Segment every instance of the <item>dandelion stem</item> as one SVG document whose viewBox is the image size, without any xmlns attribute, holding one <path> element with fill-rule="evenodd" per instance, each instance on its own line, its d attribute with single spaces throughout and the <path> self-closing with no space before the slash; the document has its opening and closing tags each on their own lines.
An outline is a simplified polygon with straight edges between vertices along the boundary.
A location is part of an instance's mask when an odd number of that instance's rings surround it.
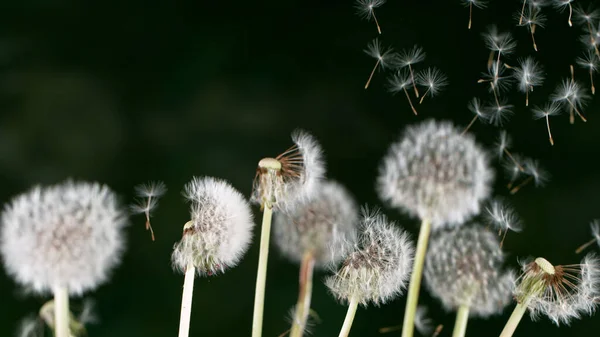
<svg viewBox="0 0 600 337">
<path fill-rule="evenodd" d="M 550 140 L 551 145 L 554 145 L 554 143 L 550 128 L 549 120 L 549 116 L 548 115 L 544 116 L 546 117 L 547 127 L 549 138 L 549 142 Z"/>
<path fill-rule="evenodd" d="M 472 126 L 476 121 L 478 117 L 478 115 L 475 115 L 474 117 L 463 131 L 461 134 L 461 136 L 465 134 Z"/>
<path fill-rule="evenodd" d="M 378 58 L 376 63 L 374 67 L 371 72 L 367 82 L 366 81 L 365 89 L 367 89 L 369 87 L 370 83 L 375 71 L 377 68 L 380 62 L 380 58 Z"/>
<path fill-rule="evenodd" d="M 469 306 L 465 305 L 461 305 L 458 310 L 456 317 L 453 333 L 452 337 L 464 337 L 466 333 L 467 324 L 469 315 Z"/>
<path fill-rule="evenodd" d="M 354 295 L 350 300 L 346 316 L 343 325 L 339 334 L 339 337 L 347 337 L 349 334 L 355 315 L 358 305 L 358 298 Z"/>
<path fill-rule="evenodd" d="M 179 337 L 188 337 L 189 335 L 190 322 L 192 303 L 193 293 L 195 274 L 195 268 L 193 264 L 189 263 L 186 268 L 183 290 L 182 299 L 181 312 L 180 316 Z"/>
<path fill-rule="evenodd" d="M 64 287 L 56 287 L 54 290 L 54 301 L 55 305 L 54 309 L 55 321 L 55 337 L 70 337 L 69 322 L 69 303 L 68 292 L 67 288 L 63 286 Z"/>
<path fill-rule="evenodd" d="M 473 6 L 471 1 L 469 4 L 469 16 L 468 29 L 471 29 L 472 21 L 472 8 Z"/>
<path fill-rule="evenodd" d="M 419 104 L 423 104 L 422 103 L 424 99 L 430 91 L 431 89 L 431 87 L 428 87 L 428 88 L 424 94 L 422 96 L 419 102 Z"/>
<path fill-rule="evenodd" d="M 530 299 L 531 298 L 527 298 L 523 303 L 518 303 L 506 324 L 503 330 L 500 335 L 500 337 L 511 337 L 516 329 L 519 323 L 527 309 Z"/>
<path fill-rule="evenodd" d="M 403 89 L 406 95 L 407 99 L 414 114 L 417 115 L 417 112 L 407 91 L 405 87 Z"/>
<path fill-rule="evenodd" d="M 518 185 L 513 188 L 510 192 L 511 194 L 515 194 L 516 193 L 523 187 L 529 183 L 533 180 L 533 176 L 530 176 Z"/>
<path fill-rule="evenodd" d="M 380 34 L 382 33 L 380 27 L 380 26 L 376 17 L 374 10 L 371 11 L 371 12 L 377 27 L 378 33 Z"/>
<path fill-rule="evenodd" d="M 290 337 L 301 337 L 306 327 L 306 324 L 310 309 L 313 282 L 312 282 L 315 260 L 312 252 L 306 252 L 304 255 L 301 263 L 299 281 L 299 293 L 298 302 L 297 302 L 290 334 Z"/>
<path fill-rule="evenodd" d="M 268 257 L 270 236 L 270 232 L 272 216 L 272 206 L 270 202 L 266 202 L 263 211 L 263 218 L 261 231 L 261 235 L 259 259 L 256 283 L 254 308 L 252 334 L 252 337 L 261 337 L 262 333 L 262 329 L 264 306 L 265 289 Z"/>
<path fill-rule="evenodd" d="M 416 250 L 407 298 L 405 313 L 403 324 L 402 337 L 412 337 L 414 333 L 414 323 L 418 301 L 422 272 L 430 234 L 431 224 L 428 219 L 423 219 L 422 221 L 418 240 Z"/>
<path fill-rule="evenodd" d="M 576 249 L 575 252 L 577 254 L 579 254 L 585 249 L 597 241 L 595 238 L 585 243 Z"/>
</svg>

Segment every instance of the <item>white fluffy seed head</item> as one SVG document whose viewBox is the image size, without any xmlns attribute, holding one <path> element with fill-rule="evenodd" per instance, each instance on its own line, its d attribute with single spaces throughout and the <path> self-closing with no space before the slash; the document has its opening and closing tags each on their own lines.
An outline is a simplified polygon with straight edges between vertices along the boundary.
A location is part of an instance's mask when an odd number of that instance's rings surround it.
<svg viewBox="0 0 600 337">
<path fill-rule="evenodd" d="M 127 222 L 127 218 L 115 195 L 107 186 L 96 183 L 68 181 L 56 185 L 44 187 L 37 186 L 28 191 L 13 198 L 11 202 L 5 205 L 1 218 L 0 250 L 6 271 L 19 283 L 37 293 L 43 294 L 51 292 L 57 287 L 66 287 L 71 295 L 79 295 L 88 290 L 94 289 L 108 278 L 110 270 L 119 263 L 124 247 L 124 235 L 122 230 Z"/>
<path fill-rule="evenodd" d="M 444 308 L 449 311 L 456 311 L 461 304 L 469 306 L 470 315 L 484 317 L 501 313 L 505 306 L 511 302 L 511 296 L 515 279 L 514 274 L 503 270 L 504 256 L 502 252 L 496 235 L 480 226 L 472 225 L 434 233 L 431 238 L 424 271 L 425 283 L 431 294 L 442 302 Z"/>
<path fill-rule="evenodd" d="M 431 221 L 435 227 L 460 224 L 473 215 L 479 213 L 481 201 L 487 198 L 490 192 L 490 185 L 493 179 L 493 172 L 489 165 L 488 155 L 475 143 L 474 138 L 468 134 L 464 135 L 449 122 L 439 122 L 430 120 L 407 128 L 400 140 L 391 146 L 381 165 L 377 184 L 377 188 L 380 198 L 405 211 L 410 215 Z"/>
<path fill-rule="evenodd" d="M 348 302 L 355 296 L 360 303 L 366 306 L 369 301 L 377 305 L 382 304 L 401 294 L 406 285 L 410 273 L 414 250 L 413 246 L 409 239 L 407 234 L 388 221 L 384 215 L 364 209 L 359 239 L 354 251 L 348 254 L 341 267 L 336 273 L 325 280 L 327 287 L 338 300 Z"/>
<path fill-rule="evenodd" d="M 332 181 L 324 181 L 316 192 L 315 196 L 308 202 L 299 204 L 286 212 L 281 212 L 274 215 L 273 235 L 275 244 L 283 255 L 287 258 L 298 263 L 302 261 L 304 254 L 309 253 L 314 257 L 316 266 L 323 267 L 339 263 L 341 259 L 345 257 L 356 241 L 358 220 L 358 207 L 350 193 L 341 185 Z"/>
<path fill-rule="evenodd" d="M 276 209 L 285 211 L 298 202 L 304 202 L 312 198 L 325 173 L 325 166 L 321 147 L 311 135 L 302 130 L 295 130 L 291 135 L 294 145 L 276 158 L 264 158 L 259 163 L 253 186 L 251 201 L 263 207 L 267 205 Z"/>
<path fill-rule="evenodd" d="M 213 275 L 237 264 L 247 250 L 251 241 L 252 231 L 254 224 L 252 214 L 248 203 L 242 195 L 226 181 L 210 177 L 194 177 L 184 188 L 184 196 L 190 203 L 190 215 L 191 219 L 184 228 L 182 239 L 175 244 L 172 256 L 173 267 L 184 273 L 188 264 L 192 264 L 200 275 Z"/>
</svg>

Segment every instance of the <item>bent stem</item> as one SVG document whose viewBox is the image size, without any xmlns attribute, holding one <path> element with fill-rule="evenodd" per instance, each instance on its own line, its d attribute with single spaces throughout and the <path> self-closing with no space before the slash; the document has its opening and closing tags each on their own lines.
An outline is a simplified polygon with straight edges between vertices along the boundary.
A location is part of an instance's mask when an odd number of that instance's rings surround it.
<svg viewBox="0 0 600 337">
<path fill-rule="evenodd" d="M 194 282 L 195 276 L 195 268 L 192 263 L 188 263 L 185 274 L 183 290 L 182 299 L 181 312 L 180 316 L 179 337 L 185 337 L 189 336 L 189 332 L 191 312 L 193 293 Z"/>
<path fill-rule="evenodd" d="M 264 206 L 261 233 L 259 260 L 256 282 L 255 296 L 252 331 L 252 337 L 260 337 L 262 334 L 262 329 L 264 305 L 265 290 L 267 267 L 269 247 L 270 233 L 272 214 L 272 206 L 270 202 L 266 202 Z"/>
<path fill-rule="evenodd" d="M 467 324 L 469 315 L 469 307 L 465 305 L 461 305 L 458 310 L 455 322 L 453 333 L 452 337 L 464 337 L 466 333 Z"/>
<path fill-rule="evenodd" d="M 313 254 L 310 252 L 306 252 L 303 257 L 300 270 L 299 283 L 299 294 L 296 306 L 293 320 L 293 324 L 290 331 L 290 337 L 301 337 L 305 329 L 307 320 L 309 314 L 311 302 L 312 288 L 313 283 L 312 282 L 315 260 Z"/>
<path fill-rule="evenodd" d="M 530 299 L 528 298 L 522 303 L 518 303 L 506 324 L 499 337 L 511 337 L 516 329 L 519 323 L 527 309 Z"/>
<path fill-rule="evenodd" d="M 408 292 L 404 319 L 403 324 L 402 337 L 412 337 L 414 333 L 414 323 L 418 301 L 422 272 L 430 234 L 431 224 L 429 220 L 423 218 L 420 230 L 413 266 Z"/>
<path fill-rule="evenodd" d="M 339 334 L 339 337 L 347 337 L 349 334 L 355 315 L 358 305 L 358 298 L 354 295 L 350 300 L 349 305 L 345 319 L 343 325 Z"/>
<path fill-rule="evenodd" d="M 67 288 L 63 286 L 64 287 L 56 287 L 54 290 L 54 307 L 55 329 L 55 337 L 70 337 L 69 324 L 69 303 L 68 292 Z"/>
</svg>

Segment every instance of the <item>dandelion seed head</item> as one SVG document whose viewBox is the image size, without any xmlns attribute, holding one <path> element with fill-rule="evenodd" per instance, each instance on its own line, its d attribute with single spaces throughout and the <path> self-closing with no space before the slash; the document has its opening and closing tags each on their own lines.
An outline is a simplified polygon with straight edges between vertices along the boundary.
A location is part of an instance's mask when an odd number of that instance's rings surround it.
<svg viewBox="0 0 600 337">
<path fill-rule="evenodd" d="M 432 295 L 440 300 L 446 311 L 456 311 L 460 305 L 468 305 L 470 316 L 486 317 L 500 313 L 512 300 L 511 295 L 515 279 L 513 272 L 503 270 L 504 257 L 497 236 L 479 225 L 470 225 L 448 230 L 443 230 L 432 235 L 425 263 L 424 274 L 425 285 Z"/>
<path fill-rule="evenodd" d="M 348 254 L 341 267 L 334 275 L 327 278 L 325 283 L 331 292 L 338 300 L 348 302 L 355 296 L 361 304 L 366 306 L 370 302 L 376 305 L 382 304 L 401 294 L 405 287 L 410 273 L 414 252 L 414 248 L 406 233 L 399 229 L 393 222 L 389 222 L 383 214 L 363 209 L 360 231 L 358 242 L 353 251 Z"/>
<path fill-rule="evenodd" d="M 213 275 L 237 264 L 250 245 L 254 224 L 252 214 L 248 203 L 242 195 L 226 181 L 210 177 L 195 177 L 185 185 L 183 195 L 190 204 L 190 220 L 185 226 L 181 240 L 175 244 L 172 256 L 172 263 L 174 268 L 182 272 L 186 270 L 188 265 L 192 264 L 200 275 Z"/>
<path fill-rule="evenodd" d="M 113 191 L 106 186 L 98 183 L 78 182 L 68 180 L 62 183 L 46 187 L 37 186 L 13 198 L 11 202 L 6 204 L 0 218 L 0 250 L 6 271 L 20 284 L 39 294 L 51 293 L 56 287 L 66 287 L 71 295 L 79 295 L 96 287 L 108 279 L 109 273 L 120 261 L 124 246 L 124 237 L 123 228 L 127 222 L 127 218 Z"/>
<path fill-rule="evenodd" d="M 399 141 L 391 145 L 381 164 L 377 181 L 377 190 L 381 199 L 413 216 L 431 221 L 434 226 L 455 225 L 461 224 L 471 216 L 479 213 L 481 201 L 488 197 L 494 173 L 489 164 L 488 156 L 469 134 L 463 135 L 451 122 L 438 122 L 433 119 L 407 127 Z"/>
<path fill-rule="evenodd" d="M 358 212 L 358 207 L 350 193 L 339 183 L 332 181 L 324 181 L 320 186 L 315 196 L 306 203 L 301 203 L 288 211 L 274 214 L 274 225 L 273 231 L 274 241 L 280 252 L 287 258 L 295 262 L 301 262 L 305 253 L 310 252 L 314 258 L 316 267 L 325 267 L 339 263 L 348 253 L 356 241 L 359 217 Z"/>
</svg>

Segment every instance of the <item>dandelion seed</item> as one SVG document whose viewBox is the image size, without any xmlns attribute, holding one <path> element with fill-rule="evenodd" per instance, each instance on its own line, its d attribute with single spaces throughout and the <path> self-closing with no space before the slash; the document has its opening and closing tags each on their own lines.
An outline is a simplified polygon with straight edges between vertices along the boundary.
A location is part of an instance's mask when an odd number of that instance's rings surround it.
<svg viewBox="0 0 600 337">
<path fill-rule="evenodd" d="M 518 60 L 519 66 L 514 68 L 514 76 L 518 82 L 520 91 L 526 94 L 526 106 L 530 105 L 529 104 L 529 92 L 533 92 L 534 86 L 539 86 L 543 84 L 544 78 L 543 71 L 540 65 L 531 57 L 526 57 L 528 58 Z"/>
<path fill-rule="evenodd" d="M 31 315 L 24 318 L 19 322 L 17 336 L 20 337 L 44 337 L 44 325 L 42 320 L 35 316 Z"/>
<path fill-rule="evenodd" d="M 496 65 L 494 69 L 496 72 L 495 77 L 499 77 L 498 72 L 502 71 L 500 59 L 502 55 L 508 55 L 514 52 L 516 45 L 516 41 L 512 37 L 511 33 L 499 33 L 496 26 L 492 25 L 493 26 L 488 27 L 488 31 L 482 34 L 486 46 L 490 51 L 490 56 L 487 68 L 491 70 L 494 57 L 497 53 L 496 62 L 495 60 Z"/>
<path fill-rule="evenodd" d="M 427 335 L 432 333 L 434 329 L 433 328 L 433 320 L 428 316 L 428 312 L 427 308 L 423 305 L 419 305 L 417 308 L 415 318 L 415 327 L 421 335 Z"/>
<path fill-rule="evenodd" d="M 465 7 L 469 7 L 469 16 L 468 29 L 471 29 L 472 23 L 472 17 L 473 7 L 475 7 L 481 9 L 485 8 L 487 5 L 487 1 L 481 0 L 461 0 L 461 1 Z"/>
<path fill-rule="evenodd" d="M 511 230 L 515 232 L 520 232 L 523 228 L 521 221 L 515 211 L 505 200 L 498 198 L 491 200 L 486 208 L 486 215 L 485 217 L 487 222 L 499 231 L 499 235 L 502 235 L 502 239 L 500 242 L 500 247 L 502 247 L 508 230 Z"/>
<path fill-rule="evenodd" d="M 150 230 L 152 241 L 155 241 L 155 236 L 150 221 L 151 213 L 158 205 L 158 200 L 167 190 L 166 185 L 162 182 L 158 181 L 156 182 L 150 182 L 146 184 L 142 184 L 135 187 L 135 191 L 138 198 L 140 198 L 137 203 L 131 206 L 131 211 L 135 214 L 140 213 L 144 213 L 146 217 L 146 230 Z"/>
<path fill-rule="evenodd" d="M 403 50 L 398 58 L 397 63 L 398 61 L 398 67 L 401 69 L 405 67 L 408 67 L 410 73 L 410 77 L 416 97 L 419 98 L 419 92 L 417 88 L 414 74 L 413 65 L 420 62 L 424 61 L 426 55 L 422 48 L 415 45 L 412 49 L 408 50 Z"/>
<path fill-rule="evenodd" d="M 427 68 L 427 69 L 418 73 L 416 79 L 418 85 L 422 86 L 427 87 L 426 91 L 422 96 L 419 102 L 420 105 L 428 94 L 432 97 L 438 94 L 440 90 L 447 86 L 448 84 L 447 76 L 442 73 L 439 69 L 435 68 Z"/>
<path fill-rule="evenodd" d="M 573 25 L 571 20 L 573 13 L 573 8 L 571 4 L 575 0 L 552 0 L 553 4 L 553 6 L 557 9 L 561 11 L 565 10 L 567 8 L 569 9 L 568 24 L 571 28 Z"/>
<path fill-rule="evenodd" d="M 542 186 L 548 181 L 549 177 L 548 173 L 543 169 L 540 166 L 538 161 L 528 158 L 524 160 L 523 168 L 524 166 L 524 173 L 529 176 L 518 185 L 511 189 L 510 193 L 513 194 L 517 193 L 521 188 L 534 181 L 535 186 L 538 187 Z"/>
<path fill-rule="evenodd" d="M 592 51 L 597 55 L 595 56 L 600 57 L 600 51 L 598 47 L 600 43 L 600 32 L 593 32 L 580 36 L 579 40 L 587 49 Z"/>
<path fill-rule="evenodd" d="M 365 88 L 366 90 L 369 86 L 372 78 L 377 69 L 386 69 L 394 57 L 393 50 L 390 48 L 382 48 L 381 44 L 377 38 L 367 45 L 367 49 L 364 50 L 365 53 L 374 58 L 378 60 L 377 61 L 366 83 Z"/>
<path fill-rule="evenodd" d="M 591 89 L 591 93 L 595 95 L 595 90 L 593 74 L 598 71 L 598 68 L 600 64 L 600 59 L 597 55 L 590 51 L 587 51 L 583 57 L 578 57 L 576 60 L 577 64 L 582 68 L 588 70 L 589 74 Z"/>
<path fill-rule="evenodd" d="M 512 83 L 511 81 L 512 77 L 510 76 L 504 76 L 504 65 L 500 64 L 492 63 L 492 66 L 488 69 L 486 73 L 482 73 L 482 78 L 478 80 L 478 83 L 489 83 L 490 86 L 489 91 L 493 93 L 496 105 L 496 106 L 500 106 L 500 100 L 499 96 L 501 92 L 509 89 Z"/>
<path fill-rule="evenodd" d="M 489 117 L 487 114 L 486 110 L 482 108 L 480 100 L 478 98 L 474 98 L 469 102 L 468 107 L 469 111 L 470 111 L 475 115 L 467 126 L 463 131 L 461 135 L 464 135 L 472 126 L 475 122 L 479 119 L 484 122 L 487 122 Z"/>
<path fill-rule="evenodd" d="M 388 83 L 388 91 L 395 94 L 401 91 L 405 93 L 407 100 L 414 114 L 417 115 L 417 112 L 413 104 L 409 94 L 406 88 L 413 84 L 409 73 L 405 71 L 399 70 L 393 75 L 389 78 Z"/>
<path fill-rule="evenodd" d="M 355 7 L 359 16 L 369 21 L 372 19 L 375 21 L 377 28 L 379 34 L 381 34 L 381 29 L 374 10 L 384 4 L 387 0 L 356 0 Z"/>
<path fill-rule="evenodd" d="M 578 82 L 576 82 L 572 79 L 565 79 L 555 90 L 554 94 L 551 97 L 552 100 L 557 103 L 564 107 L 568 107 L 577 113 L 578 116 L 585 122 L 588 120 L 582 115 L 581 110 L 587 101 L 589 97 L 581 87 Z"/>
<path fill-rule="evenodd" d="M 551 133 L 549 120 L 549 116 L 554 116 L 560 114 L 560 106 L 555 103 L 547 103 L 543 108 L 535 107 L 532 110 L 534 119 L 538 119 L 545 118 L 546 122 L 549 139 L 551 145 L 554 145 L 554 141 Z"/>
<path fill-rule="evenodd" d="M 520 163 L 512 154 L 508 149 L 512 144 L 512 139 L 505 130 L 501 130 L 495 144 L 499 158 L 502 159 L 505 153 L 507 155 L 518 171 L 523 172 L 524 170 L 523 166 Z"/>
<path fill-rule="evenodd" d="M 508 104 L 506 100 L 497 101 L 498 105 L 493 106 L 489 106 L 485 108 L 486 112 L 489 117 L 488 122 L 496 126 L 501 126 L 505 124 L 513 114 L 512 108 L 515 106 Z"/>
<path fill-rule="evenodd" d="M 522 167 L 524 160 L 521 155 L 517 154 L 511 155 L 511 160 L 503 162 L 502 165 L 505 174 L 509 177 L 507 185 L 507 189 L 511 190 L 514 184 L 524 173 L 524 168 Z"/>
<path fill-rule="evenodd" d="M 508 337 L 512 336 L 525 312 L 529 311 L 531 319 L 535 321 L 542 315 L 547 317 L 557 325 L 568 324 L 574 319 L 578 319 L 583 315 L 591 315 L 595 310 L 598 304 L 597 299 L 600 295 L 600 261 L 595 254 L 588 254 L 579 264 L 554 266 L 546 259 L 539 257 L 532 261 L 528 260 L 521 262 L 523 273 L 519 278 L 514 293 L 517 305 L 502 332 L 500 337 Z"/>
<path fill-rule="evenodd" d="M 538 50 L 535 38 L 536 27 L 544 28 L 544 25 L 547 20 L 546 15 L 542 14 L 540 9 L 531 5 L 527 7 L 528 8 L 523 7 L 523 11 L 519 14 L 518 13 L 514 16 L 519 20 L 518 26 L 526 26 L 529 30 L 534 50 L 538 52 Z M 526 0 L 522 3 L 525 5 Z"/>
<path fill-rule="evenodd" d="M 576 22 L 581 25 L 585 25 L 587 29 L 590 36 L 590 41 L 593 45 L 594 36 L 594 31 L 592 25 L 596 24 L 597 21 L 600 17 L 600 11 L 589 6 L 587 10 L 583 9 L 581 5 L 575 7 L 573 15 Z M 596 52 L 597 54 L 597 48 L 595 48 Z"/>
<path fill-rule="evenodd" d="M 599 220 L 595 220 L 590 223 L 590 227 L 593 238 L 576 249 L 575 253 L 578 254 L 594 243 L 597 243 L 600 247 L 600 222 Z"/>
</svg>

